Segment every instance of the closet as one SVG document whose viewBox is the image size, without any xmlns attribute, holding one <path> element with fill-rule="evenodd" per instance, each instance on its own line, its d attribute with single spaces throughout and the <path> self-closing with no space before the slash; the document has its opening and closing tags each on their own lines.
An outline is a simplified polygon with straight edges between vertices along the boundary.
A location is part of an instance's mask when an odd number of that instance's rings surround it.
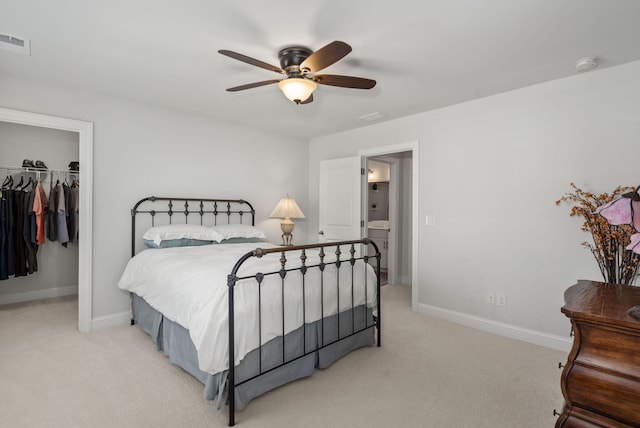
<svg viewBox="0 0 640 428">
<path fill-rule="evenodd" d="M 39 178 L 48 201 L 52 185 L 66 183 L 70 186 L 75 182 L 80 186 L 78 172 L 70 171 L 69 162 L 77 162 L 79 158 L 79 133 L 55 129 L 0 121 L 0 181 L 8 184 L 8 180 L 14 179 L 13 188 L 23 187 L 32 179 L 33 187 Z M 45 243 L 38 246 L 36 255 L 37 261 L 37 271 L 24 276 L 11 276 L 7 279 L 0 280 L 0 305 L 72 294 L 78 294 L 78 277 L 79 255 L 77 239 L 71 239 L 65 247 L 59 242 L 45 238 Z M 47 168 L 37 169 L 31 167 L 23 168 L 25 160 L 34 164 L 39 160 Z M 18 186 L 20 180 L 24 181 L 22 185 Z"/>
</svg>

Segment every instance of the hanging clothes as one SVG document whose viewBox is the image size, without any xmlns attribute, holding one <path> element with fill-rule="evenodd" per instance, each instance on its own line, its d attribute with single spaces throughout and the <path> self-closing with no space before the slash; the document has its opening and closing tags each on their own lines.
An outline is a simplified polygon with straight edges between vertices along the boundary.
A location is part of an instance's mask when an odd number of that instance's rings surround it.
<svg viewBox="0 0 640 428">
<path fill-rule="evenodd" d="M 69 186 L 57 184 L 59 185 L 56 185 L 58 197 L 57 222 L 57 240 L 66 248 L 69 240 L 67 225 L 67 208 L 65 193 L 65 187 Z"/>
<path fill-rule="evenodd" d="M 36 255 L 37 251 L 36 234 L 36 226 L 35 213 L 33 210 L 35 192 L 32 190 L 25 193 L 25 222 L 23 230 L 23 235 L 25 242 L 27 265 L 27 273 L 31 274 L 37 271 L 37 259 Z"/>
<path fill-rule="evenodd" d="M 79 211 L 79 182 L 74 178 L 72 185 L 53 183 L 53 170 L 44 177 L 51 179 L 48 196 L 39 172 L 26 171 L 27 174 L 38 174 L 36 179 L 30 175 L 27 181 L 25 171 L 19 168 L 4 168 L 9 172 L 0 189 L 0 280 L 5 280 L 12 276 L 25 276 L 38 272 L 38 246 L 45 244 L 47 240 L 60 242 L 62 246 L 67 247 L 69 242 L 78 241 Z M 9 174 L 13 169 L 20 172 L 20 177 Z M 58 171 L 59 174 L 67 174 L 67 171 Z"/>
<path fill-rule="evenodd" d="M 69 242 L 77 241 L 78 237 L 79 208 L 79 189 L 78 184 L 76 180 L 74 180 L 69 190 L 69 204 L 68 208 L 69 222 Z"/>
<path fill-rule="evenodd" d="M 41 180 L 37 180 L 36 187 L 34 193 L 34 201 L 33 210 L 35 214 L 36 232 L 36 242 L 39 246 L 46 242 L 45 237 L 45 221 L 48 208 L 48 202 Z"/>
<path fill-rule="evenodd" d="M 27 276 L 27 250 L 25 247 L 24 231 L 26 214 L 25 211 L 26 207 L 25 202 L 26 193 L 19 191 L 13 191 L 14 201 L 14 208 L 15 228 L 14 243 L 16 263 L 15 264 L 15 276 Z"/>
<path fill-rule="evenodd" d="M 7 219 L 8 215 L 7 211 L 8 207 L 8 190 L 3 188 L 0 194 L 0 265 L 0 280 L 8 279 L 9 276 L 8 271 L 8 259 L 7 255 L 8 241 Z"/>
<path fill-rule="evenodd" d="M 58 208 L 57 185 L 53 185 L 53 179 L 51 179 L 49 196 L 48 205 L 47 222 L 46 220 L 47 227 L 46 234 L 49 241 L 57 241 L 57 222 Z"/>
<path fill-rule="evenodd" d="M 6 196 L 6 201 L 7 213 L 6 222 L 4 223 L 5 229 L 7 248 L 6 247 L 7 270 L 9 276 L 15 275 L 16 264 L 15 247 L 15 217 L 14 213 L 15 211 L 14 207 L 15 201 L 14 192 L 12 189 L 8 189 L 2 193 L 9 192 Z"/>
</svg>

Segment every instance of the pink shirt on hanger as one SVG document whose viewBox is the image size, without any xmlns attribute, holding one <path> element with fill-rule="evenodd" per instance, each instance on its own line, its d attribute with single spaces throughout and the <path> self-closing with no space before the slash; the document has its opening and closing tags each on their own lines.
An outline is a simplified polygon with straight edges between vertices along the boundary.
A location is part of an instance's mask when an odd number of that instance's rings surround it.
<svg viewBox="0 0 640 428">
<path fill-rule="evenodd" d="M 48 204 L 48 200 L 41 182 L 41 180 L 37 180 L 37 184 L 35 190 L 33 209 L 35 213 L 36 219 L 36 227 L 37 231 L 36 238 L 36 242 L 39 246 L 45 243 L 45 213 L 47 212 Z"/>
</svg>

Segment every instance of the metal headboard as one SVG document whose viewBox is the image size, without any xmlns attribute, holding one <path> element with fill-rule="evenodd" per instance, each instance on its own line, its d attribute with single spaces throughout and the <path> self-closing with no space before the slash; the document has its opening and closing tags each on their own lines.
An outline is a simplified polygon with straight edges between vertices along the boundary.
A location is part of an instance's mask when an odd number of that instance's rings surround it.
<svg viewBox="0 0 640 428">
<path fill-rule="evenodd" d="M 189 223 L 189 219 L 199 216 L 199 224 L 204 225 L 229 224 L 248 224 L 255 225 L 255 210 L 249 202 L 241 199 L 219 199 L 172 197 L 161 197 L 151 196 L 142 199 L 135 204 L 131 211 L 132 223 L 131 256 L 135 256 L 136 242 L 136 215 L 141 214 L 147 214 L 151 216 L 151 226 L 156 226 L 156 219 L 162 218 L 162 224 L 172 224 Z"/>
</svg>

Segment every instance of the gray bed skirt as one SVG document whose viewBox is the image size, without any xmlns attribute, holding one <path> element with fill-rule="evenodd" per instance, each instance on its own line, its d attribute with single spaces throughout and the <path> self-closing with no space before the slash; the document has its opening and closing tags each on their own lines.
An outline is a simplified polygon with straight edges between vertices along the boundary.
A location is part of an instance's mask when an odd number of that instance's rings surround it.
<svg viewBox="0 0 640 428">
<path fill-rule="evenodd" d="M 283 337 L 276 338 L 263 345 L 261 352 L 257 350 L 251 351 L 236 368 L 235 406 L 237 410 L 241 410 L 253 399 L 275 388 L 298 379 L 312 375 L 313 371 L 317 368 L 323 369 L 350 352 L 364 346 L 371 346 L 375 343 L 372 311 L 363 307 L 357 307 L 352 310 L 347 311 L 304 326 L 286 335 L 283 346 Z M 212 374 L 201 371 L 198 365 L 197 352 L 187 329 L 163 316 L 143 299 L 135 294 L 131 293 L 131 303 L 134 322 L 153 339 L 158 349 L 163 351 L 173 363 L 179 366 L 203 383 L 205 399 L 217 401 L 218 410 L 225 405 L 227 372 Z M 254 379 L 250 378 L 275 367 L 276 368 Z M 344 337 L 357 330 L 363 330 L 351 336 Z"/>
</svg>

